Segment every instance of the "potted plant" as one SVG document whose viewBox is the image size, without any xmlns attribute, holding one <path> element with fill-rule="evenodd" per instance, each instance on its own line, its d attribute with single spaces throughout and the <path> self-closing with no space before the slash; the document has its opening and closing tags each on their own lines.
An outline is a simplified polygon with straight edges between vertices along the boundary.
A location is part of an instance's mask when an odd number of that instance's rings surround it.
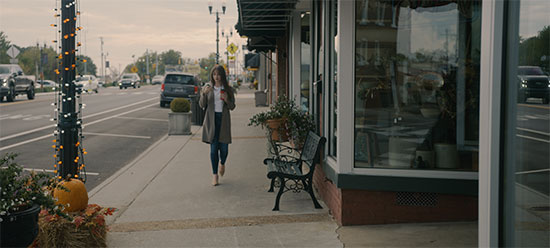
<svg viewBox="0 0 550 248">
<path fill-rule="evenodd" d="M 169 113 L 169 135 L 187 135 L 191 134 L 191 122 L 190 103 L 187 99 L 183 98 L 176 98 L 171 101 L 170 105 L 171 113 Z"/>
<path fill-rule="evenodd" d="M 307 136 L 307 133 L 315 128 L 313 120 L 309 113 L 300 109 L 295 103 L 295 101 L 289 99 L 283 95 L 278 98 L 276 102 L 272 105 L 268 111 L 262 112 L 255 115 L 250 118 L 249 126 L 260 126 L 268 130 L 272 140 L 282 142 L 287 141 L 290 139 L 296 147 L 300 147 L 304 143 Z"/>
<path fill-rule="evenodd" d="M 66 218 L 70 218 L 62 212 L 63 207 L 55 202 L 54 198 L 51 193 L 54 188 L 61 188 L 53 177 L 45 173 L 23 173 L 23 168 L 14 162 L 17 154 L 6 154 L 0 160 L 0 218 L 1 232 L 0 247 L 18 247 L 30 245 L 38 234 L 38 215 L 41 209 L 51 214 Z"/>
<path fill-rule="evenodd" d="M 274 141 L 282 141 L 280 142 L 288 141 L 288 131 L 287 127 L 286 122 L 292 110 L 292 103 L 287 97 L 283 95 L 278 98 L 275 103 L 271 106 L 269 110 L 259 113 L 255 115 L 250 118 L 249 126 L 261 126 L 262 128 L 266 128 L 271 135 L 271 139 Z"/>
</svg>

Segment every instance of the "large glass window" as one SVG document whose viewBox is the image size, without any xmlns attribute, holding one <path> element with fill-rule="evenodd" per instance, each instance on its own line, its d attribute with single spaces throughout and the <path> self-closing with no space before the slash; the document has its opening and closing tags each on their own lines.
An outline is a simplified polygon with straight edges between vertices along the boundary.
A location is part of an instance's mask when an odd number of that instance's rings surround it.
<svg viewBox="0 0 550 248">
<path fill-rule="evenodd" d="M 301 15 L 301 66 L 300 99 L 300 105 L 303 111 L 308 111 L 309 109 L 310 70 L 311 62 L 310 22 L 310 12 L 302 12 Z"/>
<path fill-rule="evenodd" d="M 388 168 L 436 169 L 469 171 L 477 170 L 478 162 L 480 36 L 481 32 L 481 0 L 436 1 L 361 0 L 356 2 L 355 37 L 355 167 Z"/>
<path fill-rule="evenodd" d="M 329 115 L 330 120 L 329 121 L 329 155 L 336 157 L 337 147 L 337 120 L 338 116 L 337 95 L 338 82 L 337 79 L 338 68 L 337 61 L 338 55 L 337 51 L 339 50 L 338 37 L 337 23 L 338 18 L 337 13 L 337 1 L 327 1 L 328 8 L 329 18 L 327 18 L 329 21 L 330 56 L 329 54 L 330 65 L 329 78 Z"/>
<path fill-rule="evenodd" d="M 549 214 L 550 202 L 549 198 L 550 188 L 550 66 L 550 1 L 545 0 L 509 1 L 508 25 L 507 50 L 503 58 L 507 58 L 505 65 L 506 83 L 504 87 L 505 111 L 503 111 L 506 120 L 503 131 L 505 135 L 505 151 L 502 156 L 501 179 L 504 183 L 501 189 L 503 193 L 502 216 L 501 228 L 502 246 L 519 247 L 550 247 L 550 218 Z"/>
</svg>

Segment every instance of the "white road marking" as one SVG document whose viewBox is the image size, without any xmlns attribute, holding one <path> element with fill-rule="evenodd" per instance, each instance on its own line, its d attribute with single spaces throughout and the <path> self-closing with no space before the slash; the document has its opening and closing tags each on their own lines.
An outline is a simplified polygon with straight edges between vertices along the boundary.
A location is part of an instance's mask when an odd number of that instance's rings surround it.
<svg viewBox="0 0 550 248">
<path fill-rule="evenodd" d="M 149 139 L 152 137 L 148 136 L 139 136 L 131 135 L 113 134 L 103 133 L 99 133 L 83 132 L 83 135 L 88 135 L 105 136 L 119 137 L 134 138 Z"/>
<path fill-rule="evenodd" d="M 125 112 L 112 116 L 97 120 L 87 124 L 83 125 L 83 128 L 93 124 L 117 117 L 123 115 L 137 111 L 156 105 L 158 103 L 154 103 L 154 104 L 147 105 L 143 107 L 139 108 L 129 111 Z M 42 136 L 32 139 L 28 140 L 14 144 L 0 148 L 0 151 L 6 150 L 15 147 L 25 144 L 29 143 L 46 138 L 50 137 L 54 137 L 52 133 L 47 135 Z"/>
<path fill-rule="evenodd" d="M 515 135 L 522 138 L 529 139 L 542 142 L 550 143 L 550 140 L 545 140 L 541 139 L 528 136 L 522 135 Z"/>
<path fill-rule="evenodd" d="M 54 170 L 42 169 L 36 169 L 28 168 L 24 168 L 25 171 L 28 171 L 43 172 L 41 171 L 45 172 L 54 173 Z M 98 176 L 99 174 L 100 173 L 92 172 L 86 172 L 83 174 L 89 175 Z"/>
<path fill-rule="evenodd" d="M 536 170 L 526 171 L 518 172 L 514 173 L 517 175 L 526 174 L 536 173 L 550 171 L 550 167 L 549 169 L 544 169 Z"/>
<path fill-rule="evenodd" d="M 548 133 L 540 131 L 524 128 L 519 128 L 519 127 L 516 129 L 523 131 L 539 134 L 547 136 L 550 136 L 550 133 Z"/>
<path fill-rule="evenodd" d="M 120 116 L 122 117 L 118 117 L 116 118 L 125 119 L 141 120 L 150 121 L 155 121 L 166 122 L 169 121 L 165 119 L 161 119 L 145 118 L 140 118 L 128 117 L 124 117 Z"/>
<path fill-rule="evenodd" d="M 0 142 L 1 141 L 17 137 L 31 133 L 51 128 L 52 130 L 54 125 L 50 124 L 45 126 L 31 130 L 19 133 L 4 137 L 0 138 Z M 85 118 L 88 118 L 107 113 L 115 111 L 121 109 L 136 105 L 153 100 L 159 100 L 156 98 L 152 98 L 147 100 L 146 100 L 127 105 L 112 109 L 97 113 L 85 116 Z"/>
</svg>

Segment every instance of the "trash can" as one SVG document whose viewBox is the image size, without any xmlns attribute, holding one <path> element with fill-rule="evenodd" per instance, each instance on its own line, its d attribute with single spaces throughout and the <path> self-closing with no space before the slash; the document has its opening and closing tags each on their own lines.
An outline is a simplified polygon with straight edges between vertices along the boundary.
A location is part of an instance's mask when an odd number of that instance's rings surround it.
<svg viewBox="0 0 550 248">
<path fill-rule="evenodd" d="M 199 102 L 200 96 L 198 95 L 192 95 L 190 96 L 191 102 L 191 108 L 192 116 L 191 121 L 193 125 L 202 125 L 203 123 L 205 112 L 200 106 Z"/>
<path fill-rule="evenodd" d="M 267 103 L 267 93 L 263 91 L 255 91 L 255 105 L 256 107 L 261 106 L 268 106 Z"/>
</svg>

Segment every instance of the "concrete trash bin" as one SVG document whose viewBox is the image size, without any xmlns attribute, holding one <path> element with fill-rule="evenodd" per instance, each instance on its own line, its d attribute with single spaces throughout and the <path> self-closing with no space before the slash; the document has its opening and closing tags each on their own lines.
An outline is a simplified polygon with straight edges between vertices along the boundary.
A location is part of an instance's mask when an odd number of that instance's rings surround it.
<svg viewBox="0 0 550 248">
<path fill-rule="evenodd" d="M 256 91 L 255 94 L 255 105 L 256 107 L 261 106 L 267 106 L 267 93 L 263 91 Z"/>
</svg>

